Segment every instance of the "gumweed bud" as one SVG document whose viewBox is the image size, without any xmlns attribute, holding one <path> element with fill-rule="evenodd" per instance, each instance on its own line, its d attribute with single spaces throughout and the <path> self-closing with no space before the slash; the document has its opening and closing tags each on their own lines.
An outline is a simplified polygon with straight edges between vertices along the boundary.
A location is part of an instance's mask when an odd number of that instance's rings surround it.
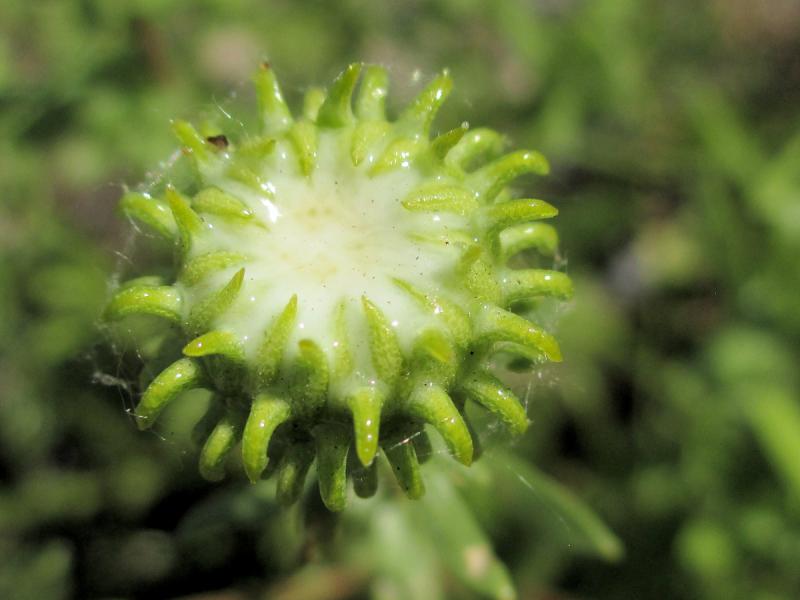
<svg viewBox="0 0 800 600">
<path fill-rule="evenodd" d="M 331 511 L 345 508 L 348 476 L 361 497 L 376 492 L 375 458 L 381 450 L 401 486 L 412 499 L 425 493 L 419 458 L 429 444 L 426 429 L 442 437 L 454 459 L 468 466 L 474 455 L 473 436 L 464 414 L 464 403 L 476 402 L 495 415 L 514 434 L 523 434 L 529 423 L 522 403 L 490 370 L 490 361 L 498 352 L 533 362 L 562 360 L 554 336 L 513 310 L 518 304 L 544 297 L 566 298 L 572 293 L 570 280 L 559 270 L 509 268 L 508 259 L 527 249 L 553 253 L 556 231 L 544 222 L 558 211 L 544 200 L 515 198 L 506 186 L 523 173 L 547 174 L 548 162 L 535 150 L 501 154 L 503 139 L 494 130 L 459 127 L 432 138 L 431 123 L 453 87 L 447 71 L 434 78 L 394 121 L 386 118 L 387 72 L 379 66 L 349 65 L 324 93 L 315 89 L 307 94 L 301 116 L 293 113 L 286 104 L 273 70 L 265 63 L 254 77 L 260 126 L 253 132 L 202 134 L 186 121 L 174 121 L 173 128 L 195 168 L 196 180 L 189 189 L 178 189 L 168 184 L 150 193 L 126 193 L 121 209 L 140 226 L 175 245 L 174 263 L 162 269 L 172 277 L 140 277 L 119 286 L 107 306 L 106 319 L 113 322 L 131 315 L 151 315 L 167 321 L 181 341 L 171 363 L 148 383 L 134 411 L 140 428 L 150 428 L 166 406 L 187 389 L 206 388 L 213 393 L 209 411 L 198 426 L 201 475 L 211 480 L 222 478 L 228 455 L 237 447 L 247 477 L 255 482 L 267 474 L 276 476 L 279 499 L 290 504 L 298 498 L 310 466 L 315 462 L 322 499 Z"/>
</svg>

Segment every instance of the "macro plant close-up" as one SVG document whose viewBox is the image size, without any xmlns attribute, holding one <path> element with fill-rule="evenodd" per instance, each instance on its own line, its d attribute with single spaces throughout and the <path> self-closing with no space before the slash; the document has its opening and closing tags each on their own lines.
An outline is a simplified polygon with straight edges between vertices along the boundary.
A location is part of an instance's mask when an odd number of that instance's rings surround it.
<svg viewBox="0 0 800 600">
<path fill-rule="evenodd" d="M 800 319 L 800 269 L 800 10 L 792 0 L 673 2 L 650 0 L 434 0 L 430 2 L 188 1 L 11 0 L 0 12 L 0 599 L 383 600 L 651 598 L 791 600 L 800 593 Z"/>
<path fill-rule="evenodd" d="M 562 359 L 557 342 L 543 328 L 508 308 L 547 297 L 569 297 L 572 285 L 562 272 L 549 269 L 513 269 L 505 266 L 510 257 L 531 247 L 553 250 L 555 230 L 539 221 L 555 216 L 557 210 L 544 200 L 512 198 L 505 185 L 525 172 L 545 174 L 549 165 L 537 151 L 518 151 L 494 157 L 503 140 L 491 130 L 468 130 L 466 124 L 430 139 L 432 120 L 453 84 L 446 73 L 434 79 L 392 123 L 386 119 L 387 72 L 379 66 L 367 67 L 353 106 L 352 97 L 362 66 L 354 63 L 338 76 L 327 93 L 313 87 L 306 95 L 303 118 L 294 121 L 270 65 L 264 64 L 255 79 L 261 125 L 257 133 L 243 136 L 238 143 L 215 129 L 202 133 L 183 120 L 173 126 L 200 179 L 191 201 L 168 182 L 161 198 L 130 191 L 122 200 L 123 210 L 136 222 L 171 242 L 179 256 L 174 284 L 156 276 L 141 276 L 123 283 L 108 305 L 106 318 L 119 321 L 134 315 L 155 316 L 177 325 L 182 353 L 149 383 L 134 412 L 141 428 L 150 428 L 161 411 L 184 391 L 207 386 L 215 392 L 196 434 L 203 441 L 199 471 L 210 481 L 222 477 L 227 454 L 240 440 L 243 468 L 251 482 L 259 481 L 272 454 L 279 453 L 278 495 L 288 503 L 296 500 L 314 456 L 322 499 L 329 510 L 342 510 L 346 504 L 348 455 L 355 455 L 350 473 L 359 495 L 374 495 L 377 482 L 375 455 L 381 445 L 402 489 L 413 499 L 425 493 L 418 457 L 432 446 L 423 425 L 436 429 L 457 461 L 470 465 L 475 445 L 463 411 L 469 399 L 495 415 L 514 433 L 525 432 L 528 419 L 521 401 L 491 373 L 493 358 L 500 354 L 528 362 Z M 176 344 L 168 335 L 156 348 Z"/>
</svg>

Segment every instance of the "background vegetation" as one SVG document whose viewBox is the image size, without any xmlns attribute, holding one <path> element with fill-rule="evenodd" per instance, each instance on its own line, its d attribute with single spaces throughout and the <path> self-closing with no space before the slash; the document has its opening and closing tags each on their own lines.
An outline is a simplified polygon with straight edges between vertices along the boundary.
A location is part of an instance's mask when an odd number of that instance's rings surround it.
<svg viewBox="0 0 800 600">
<path fill-rule="evenodd" d="M 800 189 L 800 4 L 793 0 L 523 0 L 343 1 L 253 0 L 10 0 L 0 3 L 0 597 L 15 599 L 108 598 L 441 598 L 508 597 L 508 573 L 522 598 L 629 598 L 790 599 L 800 593 Z M 562 257 L 577 285 L 576 300 L 559 318 L 566 363 L 537 373 L 529 389 L 530 432 L 512 448 L 487 429 L 487 450 L 468 473 L 430 463 L 428 500 L 413 504 L 390 495 L 354 505 L 341 520 L 325 514 L 311 493 L 305 507 L 285 513 L 273 503 L 270 485 L 250 486 L 235 478 L 216 486 L 200 481 L 180 409 L 160 437 L 136 432 L 113 358 L 95 347 L 97 317 L 130 234 L 114 209 L 123 185 L 140 182 L 174 152 L 168 119 L 195 116 L 244 92 L 249 75 L 262 57 L 268 55 L 293 100 L 308 86 L 326 82 L 349 61 L 381 62 L 391 69 L 396 103 L 412 95 L 416 72 L 425 78 L 448 65 L 457 89 L 439 122 L 442 130 L 464 119 L 506 131 L 514 145 L 541 149 L 555 167 L 547 181 L 522 182 L 561 208 Z M 505 567 L 479 553 L 458 561 L 464 548 L 481 548 L 488 538 Z"/>
</svg>

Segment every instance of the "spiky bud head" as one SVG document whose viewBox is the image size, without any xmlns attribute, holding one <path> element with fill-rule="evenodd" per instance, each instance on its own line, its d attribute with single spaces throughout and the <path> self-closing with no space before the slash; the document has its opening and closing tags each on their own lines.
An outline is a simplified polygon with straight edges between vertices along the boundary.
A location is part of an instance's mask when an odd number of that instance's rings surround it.
<svg viewBox="0 0 800 600">
<path fill-rule="evenodd" d="M 255 76 L 260 128 L 234 140 L 223 134 L 205 135 L 183 120 L 172 127 L 196 169 L 194 188 L 179 190 L 168 184 L 159 194 L 127 193 L 121 209 L 140 226 L 175 245 L 172 279 L 140 278 L 118 288 L 105 313 L 110 321 L 141 313 L 166 320 L 182 340 L 183 352 L 148 384 L 134 412 L 141 428 L 150 428 L 164 408 L 185 390 L 204 387 L 214 392 L 209 412 L 201 422 L 200 472 L 210 480 L 221 478 L 230 451 L 238 444 L 245 473 L 253 481 L 260 480 L 270 462 L 276 463 L 279 498 L 294 502 L 314 458 L 323 501 L 333 511 L 345 507 L 348 474 L 360 496 L 375 493 L 375 458 L 381 449 L 403 489 L 412 498 L 424 493 L 418 455 L 428 446 L 425 427 L 437 431 L 457 461 L 469 466 L 474 454 L 473 435 L 464 415 L 465 402 L 476 402 L 493 413 L 516 435 L 529 425 L 524 406 L 490 370 L 491 357 L 501 352 L 533 361 L 562 360 L 553 335 L 513 310 L 518 303 L 544 297 L 566 298 L 572 293 L 569 278 L 557 270 L 509 268 L 509 258 L 528 248 L 551 254 L 556 246 L 555 230 L 542 221 L 558 214 L 545 200 L 514 198 L 506 186 L 523 173 L 547 174 L 549 165 L 537 151 L 518 151 L 500 155 L 503 139 L 494 131 L 461 126 L 431 138 L 431 123 L 453 86 L 447 71 L 436 77 L 393 121 L 386 118 L 387 72 L 379 66 L 350 65 L 324 94 L 315 89 L 308 93 L 302 117 L 290 112 L 272 69 L 266 63 Z"/>
</svg>

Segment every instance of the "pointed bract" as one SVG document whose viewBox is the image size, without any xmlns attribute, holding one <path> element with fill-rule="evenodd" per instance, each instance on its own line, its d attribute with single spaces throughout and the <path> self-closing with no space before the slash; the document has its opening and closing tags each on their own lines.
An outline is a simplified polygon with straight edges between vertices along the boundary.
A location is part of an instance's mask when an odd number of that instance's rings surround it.
<svg viewBox="0 0 800 600">
<path fill-rule="evenodd" d="M 348 450 L 352 439 L 347 429 L 339 425 L 331 423 L 324 423 L 317 426 L 314 430 L 317 458 L 317 469 L 320 493 L 323 502 L 330 511 L 337 512 L 345 509 L 347 502 L 347 487 L 346 470 Z"/>
<path fill-rule="evenodd" d="M 424 384 L 417 387 L 409 397 L 406 410 L 410 415 L 423 421 L 434 427 L 444 440 L 453 456 L 461 463 L 467 465 L 471 464 L 473 457 L 473 440 L 461 414 L 447 393 L 439 386 L 432 384 Z"/>
<path fill-rule="evenodd" d="M 317 131 L 315 126 L 310 121 L 302 120 L 294 124 L 288 132 L 288 137 L 296 154 L 298 163 L 299 170 L 303 175 L 308 176 L 312 173 L 315 167 L 317 158 Z"/>
<path fill-rule="evenodd" d="M 353 63 L 346 68 L 334 81 L 323 104 L 320 108 L 316 121 L 317 125 L 324 127 L 341 127 L 352 122 L 354 118 L 351 103 L 353 93 L 362 67 L 361 63 Z"/>
<path fill-rule="evenodd" d="M 434 212 L 441 212 L 452 213 L 464 216 L 471 214 L 479 207 L 475 193 L 459 185 L 434 183 L 421 186 L 411 191 L 402 202 L 403 207 L 411 211 Z"/>
<path fill-rule="evenodd" d="M 389 171 L 401 168 L 408 168 L 426 148 L 426 144 L 423 140 L 416 138 L 398 138 L 390 143 L 372 166 L 369 172 L 372 177 Z"/>
<path fill-rule="evenodd" d="M 255 215 L 251 209 L 243 202 L 237 198 L 217 188 L 210 187 L 204 189 L 195 196 L 192 201 L 192 205 L 196 212 L 210 214 L 229 219 L 245 222 L 250 222 L 255 219 Z"/>
<path fill-rule="evenodd" d="M 418 336 L 412 351 L 413 371 L 435 371 L 446 377 L 454 375 L 458 365 L 458 354 L 450 338 L 441 330 L 434 328 L 428 328 Z"/>
<path fill-rule="evenodd" d="M 178 229 L 181 253 L 185 258 L 191 248 L 194 237 L 199 234 L 203 227 L 203 222 L 199 215 L 195 213 L 187 199 L 172 186 L 167 186 L 165 196 L 170 208 Z"/>
<path fill-rule="evenodd" d="M 526 346 L 518 343 L 505 341 L 495 342 L 492 346 L 485 347 L 483 355 L 487 358 L 493 356 L 505 354 L 519 360 L 513 362 L 524 364 L 523 371 L 528 371 L 533 364 L 541 364 L 549 360 L 547 356 L 540 350 L 532 346 Z M 519 371 L 518 369 L 507 366 L 510 370 Z"/>
<path fill-rule="evenodd" d="M 399 485 L 410 499 L 419 499 L 424 495 L 425 489 L 419 461 L 417 457 L 415 447 L 410 438 L 396 440 L 388 440 L 383 445 L 384 453 Z"/>
<path fill-rule="evenodd" d="M 211 331 L 196 338 L 187 344 L 183 349 L 183 355 L 191 357 L 198 357 L 216 355 L 222 356 L 233 362 L 240 363 L 244 363 L 244 352 L 240 340 L 232 333 L 225 331 Z"/>
<path fill-rule="evenodd" d="M 507 184 L 522 175 L 530 173 L 540 175 L 546 175 L 549 171 L 549 163 L 540 153 L 533 151 L 518 151 L 506 155 L 490 163 L 471 174 L 469 178 L 470 184 L 487 201 L 493 200 Z"/>
<path fill-rule="evenodd" d="M 316 121 L 320 109 L 326 98 L 326 93 L 324 89 L 319 87 L 312 87 L 305 92 L 303 100 L 303 117 L 312 123 Z"/>
<path fill-rule="evenodd" d="M 254 191 L 263 192 L 269 195 L 264 186 L 261 176 L 252 169 L 247 167 L 242 164 L 231 164 L 226 171 L 225 175 L 234 181 L 245 185 Z"/>
<path fill-rule="evenodd" d="M 458 389 L 467 397 L 478 403 L 499 417 L 509 428 L 514 435 L 522 435 L 526 430 L 529 423 L 524 407 L 512 391 L 505 386 L 496 378 L 488 373 L 483 372 L 471 374 L 465 377 Z"/>
<path fill-rule="evenodd" d="M 459 126 L 453 129 L 443 133 L 434 138 L 431 143 L 431 149 L 433 153 L 438 159 L 443 160 L 454 146 L 458 143 L 469 130 L 469 124 L 465 121 Z"/>
<path fill-rule="evenodd" d="M 354 430 L 354 437 L 357 456 L 363 466 L 369 466 L 372 462 L 377 451 L 379 439 L 381 413 L 384 397 L 379 391 L 371 387 L 365 387 L 360 389 L 347 398 L 347 404 L 352 414 Z"/>
<path fill-rule="evenodd" d="M 334 348 L 333 352 L 334 358 L 334 376 L 339 379 L 343 379 L 350 375 L 354 368 L 354 362 L 349 340 L 346 310 L 346 303 L 343 301 L 337 305 L 333 318 L 335 338 L 333 344 Z"/>
<path fill-rule="evenodd" d="M 500 262 L 506 262 L 511 256 L 528 249 L 534 249 L 542 255 L 550 257 L 555 254 L 558 244 L 558 235 L 554 227 L 546 223 L 538 223 L 534 222 L 507 227 L 499 233 L 498 246 Z"/>
<path fill-rule="evenodd" d="M 359 166 L 363 161 L 367 159 L 371 151 L 376 148 L 391 129 L 391 125 L 384 121 L 369 121 L 357 123 L 352 135 L 350 153 L 352 162 L 354 166 Z"/>
<path fill-rule="evenodd" d="M 295 322 L 297 311 L 297 296 L 293 295 L 279 315 L 275 317 L 267 331 L 257 353 L 256 362 L 258 385 L 263 386 L 270 382 L 276 373 L 285 349 L 286 344 Z"/>
<path fill-rule="evenodd" d="M 458 170 L 468 170 L 477 160 L 487 156 L 492 158 L 501 152 L 504 144 L 503 136 L 492 130 L 483 128 L 478 128 L 464 134 L 460 139 L 447 153 L 444 158 L 445 165 Z"/>
<path fill-rule="evenodd" d="M 362 297 L 362 303 L 368 326 L 369 334 L 369 343 L 373 366 L 380 379 L 392 386 L 399 376 L 402 366 L 402 352 L 398 343 L 397 336 L 390 323 L 381 310 L 365 297 Z"/>
<path fill-rule="evenodd" d="M 196 359 L 188 358 L 181 358 L 162 371 L 149 385 L 143 394 L 135 412 L 139 429 L 147 429 L 151 427 L 158 416 L 167 405 L 183 392 L 192 389 L 204 387 L 207 381 L 206 375 L 202 366 Z"/>
<path fill-rule="evenodd" d="M 258 102 L 259 112 L 262 123 L 263 131 L 268 134 L 272 134 L 286 130 L 292 122 L 291 113 L 283 97 L 278 81 L 269 63 L 263 63 L 254 80 Z"/>
<path fill-rule="evenodd" d="M 246 261 L 247 257 L 241 253 L 225 251 L 218 251 L 200 255 L 190 259 L 185 262 L 180 274 L 180 279 L 182 283 L 188 286 L 193 286 L 212 274 L 224 269 L 231 267 Z"/>
<path fill-rule="evenodd" d="M 209 481 L 220 481 L 224 476 L 224 462 L 241 434 L 242 420 L 241 415 L 232 409 L 228 409 L 223 417 L 212 430 L 200 453 L 199 462 L 199 469 L 202 476 Z"/>
<path fill-rule="evenodd" d="M 503 304 L 507 306 L 517 301 L 544 296 L 566 299 L 572 298 L 573 286 L 569 277 L 564 273 L 552 270 L 540 269 L 519 269 L 517 270 L 508 270 L 503 273 L 500 279 L 503 296 Z"/>
<path fill-rule="evenodd" d="M 388 74 L 385 68 L 377 65 L 370 65 L 365 68 L 360 87 L 355 102 L 355 114 L 361 121 L 383 121 L 385 117 L 385 100 L 388 93 Z"/>
<path fill-rule="evenodd" d="M 458 271 L 462 278 L 464 287 L 469 291 L 474 298 L 486 302 L 496 303 L 500 300 L 501 294 L 500 286 L 495 277 L 492 264 L 482 247 L 478 245 L 471 245 L 463 254 L 458 267 Z"/>
<path fill-rule="evenodd" d="M 105 319 L 110 320 L 118 320 L 131 315 L 149 315 L 163 318 L 177 324 L 181 321 L 183 304 L 181 294 L 176 288 L 169 286 L 136 285 L 126 287 L 118 291 L 112 298 L 105 310 Z"/>
<path fill-rule="evenodd" d="M 444 103 L 452 90 L 453 83 L 448 71 L 444 71 L 426 86 L 401 114 L 396 125 L 402 130 L 406 128 L 418 133 L 427 139 L 431 125 L 438 111 Z"/>
<path fill-rule="evenodd" d="M 243 142 L 238 149 L 238 154 L 244 158 L 255 161 L 262 161 L 272 154 L 275 149 L 277 141 L 275 137 L 261 136 L 257 136 Z"/>
<path fill-rule="evenodd" d="M 208 160 L 212 151 L 209 142 L 189 122 L 182 120 L 176 120 L 172 122 L 172 128 L 174 133 L 180 142 L 199 164 Z"/>
<path fill-rule="evenodd" d="M 192 309 L 187 321 L 187 330 L 196 334 L 206 330 L 230 307 L 240 292 L 244 277 L 245 270 L 242 268 L 236 272 L 226 285 L 201 301 Z"/>
<path fill-rule="evenodd" d="M 125 215 L 137 223 L 142 225 L 148 230 L 167 240 L 174 240 L 177 233 L 177 226 L 173 216 L 168 206 L 146 194 L 131 192 L 127 192 L 120 201 L 120 208 Z"/>
<path fill-rule="evenodd" d="M 543 354 L 551 361 L 558 362 L 562 360 L 561 351 L 554 337 L 538 326 L 520 316 L 496 307 L 486 305 L 481 312 L 477 326 L 476 337 L 478 344 L 487 346 L 497 342 L 511 342 L 525 346 Z"/>
<path fill-rule="evenodd" d="M 295 382 L 293 386 L 293 395 L 296 400 L 295 407 L 295 412 L 299 418 L 309 419 L 314 417 L 319 410 L 324 406 L 327 395 L 330 375 L 327 355 L 314 341 L 306 339 L 298 342 L 298 354 L 295 360 Z"/>
<path fill-rule="evenodd" d="M 540 219 L 552 218 L 558 214 L 558 210 L 550 204 L 542 200 L 536 199 L 515 199 L 487 206 L 482 210 L 488 234 L 491 235 L 508 226 Z"/>
<path fill-rule="evenodd" d="M 444 323 L 456 343 L 461 346 L 465 345 L 471 334 L 471 325 L 470 318 L 458 304 L 438 295 L 425 293 L 404 280 L 393 279 L 394 283 L 409 294 L 418 304 L 429 311 Z"/>
<path fill-rule="evenodd" d="M 259 480 L 268 463 L 268 457 L 267 452 L 269 443 L 276 428 L 291 417 L 291 409 L 288 402 L 271 394 L 261 393 L 254 398 L 244 429 L 242 440 L 242 458 L 245 471 L 250 481 L 254 483 Z"/>
</svg>

